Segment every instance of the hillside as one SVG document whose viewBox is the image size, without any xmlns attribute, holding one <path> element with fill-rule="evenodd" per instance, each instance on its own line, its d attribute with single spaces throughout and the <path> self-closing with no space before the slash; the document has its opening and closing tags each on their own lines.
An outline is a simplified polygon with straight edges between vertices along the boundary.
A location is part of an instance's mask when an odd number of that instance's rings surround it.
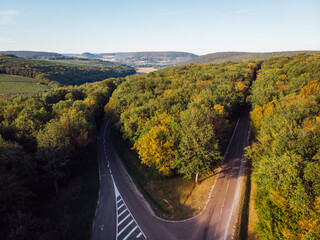
<svg viewBox="0 0 320 240">
<path fill-rule="evenodd" d="M 77 55 L 75 55 L 76 58 L 80 58 L 93 59 L 99 59 L 102 57 L 100 56 L 99 55 L 87 52 Z"/>
<path fill-rule="evenodd" d="M 308 54 L 313 54 L 318 52 L 320 51 L 284 51 L 282 52 L 272 52 L 258 53 L 252 52 L 254 53 L 246 52 L 220 52 L 203 55 L 193 59 L 189 60 L 188 61 L 179 63 L 179 65 L 196 64 L 210 63 L 231 61 L 235 62 L 253 60 L 267 60 L 271 58 L 280 57 L 290 57 L 305 53 Z"/>
<path fill-rule="evenodd" d="M 124 77 L 128 75 L 135 74 L 135 70 L 128 66 L 112 63 L 108 66 L 99 67 L 78 65 L 64 63 L 58 63 L 41 60 L 33 60 L 3 55 L 0 58 L 0 73 L 4 73 L 12 75 L 17 75 L 25 77 L 29 77 L 37 80 L 38 82 L 49 85 L 53 87 L 68 85 L 80 85 L 89 82 L 101 81 L 108 78 L 117 77 Z"/>
<path fill-rule="evenodd" d="M 51 52 L 47 52 L 29 51 L 0 51 L 0 54 L 11 54 L 21 58 L 34 58 L 38 59 L 39 58 L 56 57 L 61 57 L 64 55 L 57 53 Z"/>
<path fill-rule="evenodd" d="M 35 92 L 42 91 L 48 89 L 48 86 L 46 86 L 42 84 L 37 84 L 36 80 L 34 79 L 11 75 L 4 74 L 0 74 L 0 98 L 8 97 L 16 94 L 25 93 Z"/>
<path fill-rule="evenodd" d="M 105 53 L 97 54 L 102 58 L 106 60 L 118 62 L 124 64 L 135 67 L 149 67 L 162 68 L 167 67 L 183 62 L 188 61 L 197 57 L 197 55 L 191 53 L 183 52 L 173 52 L 167 51 L 169 52 L 135 52 L 113 53 Z"/>
<path fill-rule="evenodd" d="M 41 59 L 41 61 L 43 61 L 51 63 L 61 64 L 65 64 L 73 66 L 82 66 L 99 68 L 108 67 L 120 67 L 125 65 L 115 62 L 106 61 L 99 59 L 92 59 L 76 57 L 51 57 L 49 58 Z"/>
<path fill-rule="evenodd" d="M 35 94 L 0 100 L 0 218 L 0 239 L 32 239 L 36 240 L 45 239 L 49 240 L 60 239 L 90 239 L 92 223 L 99 187 L 95 142 L 98 123 L 103 117 L 103 106 L 107 103 L 112 92 L 121 81 L 112 79 L 72 87 L 65 87 Z"/>
<path fill-rule="evenodd" d="M 250 114 L 252 130 L 255 135 L 255 141 L 247 150 L 247 155 L 252 161 L 253 169 L 251 178 L 255 188 L 253 195 L 258 220 L 255 225 L 255 229 L 258 233 L 260 239 L 320 239 L 320 112 L 320 54 L 302 55 L 289 58 L 277 58 L 263 62 L 256 78 L 252 85 L 250 101 L 253 109 Z"/>
</svg>

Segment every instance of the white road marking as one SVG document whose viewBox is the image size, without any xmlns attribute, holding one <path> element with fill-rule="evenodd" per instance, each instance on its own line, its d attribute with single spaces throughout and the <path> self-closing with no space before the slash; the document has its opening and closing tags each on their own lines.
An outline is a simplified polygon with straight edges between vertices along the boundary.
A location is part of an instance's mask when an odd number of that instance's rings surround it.
<svg viewBox="0 0 320 240">
<path fill-rule="evenodd" d="M 125 240 L 137 229 L 137 225 L 122 239 Z"/>
<path fill-rule="evenodd" d="M 244 170 L 244 166 L 246 162 L 246 160 L 243 160 L 243 155 L 244 153 L 242 152 L 241 162 L 240 169 L 238 175 L 237 183 L 236 187 L 236 191 L 234 195 L 234 198 L 231 209 L 231 212 L 228 219 L 227 226 L 224 233 L 224 238 L 222 239 L 226 240 L 227 236 L 227 234 L 231 220 L 231 218 L 233 214 L 235 206 L 236 205 L 234 204 L 239 202 L 240 193 L 241 181 L 242 181 L 241 176 L 242 175 Z M 248 137 L 247 139 L 247 144 L 248 142 Z M 247 128 L 249 127 L 248 125 Z"/>
<path fill-rule="evenodd" d="M 126 213 L 127 209 L 125 209 L 117 216 L 120 217 L 125 211 Z"/>
<path fill-rule="evenodd" d="M 122 229 L 117 235 L 118 236 L 130 226 L 134 221 L 133 219 L 123 228 Z"/>
<path fill-rule="evenodd" d="M 141 232 L 135 237 L 138 238 L 142 235 L 142 232 Z"/>
<path fill-rule="evenodd" d="M 231 178 L 231 174 L 232 174 L 235 162 L 233 158 L 233 161 L 231 169 L 229 175 L 227 186 L 225 191 L 224 198 L 220 212 L 218 220 L 218 223 L 216 229 L 215 234 L 215 236 L 218 231 L 220 220 L 224 206 L 226 201 L 226 197 L 228 190 Z M 235 130 L 231 138 L 230 143 L 232 142 L 234 135 L 238 127 L 238 125 L 240 117 L 239 117 L 236 125 Z M 235 155 L 237 155 L 238 149 L 239 149 L 240 141 L 239 139 L 236 150 L 234 154 Z M 229 227 L 230 221 L 228 221 L 228 224 L 226 228 L 225 235 L 227 232 Z M 232 210 L 230 214 L 228 219 L 232 220 L 231 219 L 232 214 L 233 210 L 233 207 Z M 226 152 L 228 151 L 230 144 L 229 144 Z M 240 134 L 242 132 L 243 128 L 240 130 Z M 240 170 L 238 176 L 239 177 L 240 175 Z M 237 191 L 239 189 L 236 189 L 236 193 Z M 232 207 L 234 205 L 234 201 L 233 203 Z M 241 160 L 241 164 L 242 166 L 242 162 Z M 239 182 L 239 179 L 238 180 Z"/>
<path fill-rule="evenodd" d="M 118 240 L 118 238 L 123 231 L 125 231 L 131 224 L 132 226 L 134 230 L 130 229 L 132 230 L 122 239 L 126 239 L 129 238 L 132 233 L 138 228 L 140 236 L 144 235 L 142 236 L 146 239 L 147 239 L 146 235 L 145 235 L 133 216 L 122 197 L 116 185 L 112 173 L 111 176 L 113 182 L 115 194 L 115 199 L 116 205 L 120 203 L 121 201 L 118 201 L 122 199 L 121 209 L 124 204 L 125 208 L 121 213 L 118 213 L 118 210 L 121 208 L 116 206 L 116 224 L 117 222 L 116 231 L 116 240 Z M 124 218 L 128 218 L 128 216 L 132 216 L 132 220 L 123 228 L 119 231 L 120 225 L 121 224 L 125 221 L 123 220 L 119 222 L 119 217 L 125 213 L 126 212 L 128 212 L 128 215 Z M 118 200 L 118 196 L 120 199 Z"/>
<path fill-rule="evenodd" d="M 125 220 L 131 216 L 132 215 L 128 215 L 122 219 L 118 224 L 120 226 Z"/>
<path fill-rule="evenodd" d="M 92 227 L 92 232 L 93 230 L 95 225 L 95 221 L 94 219 Z"/>
<path fill-rule="evenodd" d="M 118 210 L 123 207 L 121 206 L 124 206 L 124 203 L 122 203 L 119 207 L 118 205 Z"/>
</svg>

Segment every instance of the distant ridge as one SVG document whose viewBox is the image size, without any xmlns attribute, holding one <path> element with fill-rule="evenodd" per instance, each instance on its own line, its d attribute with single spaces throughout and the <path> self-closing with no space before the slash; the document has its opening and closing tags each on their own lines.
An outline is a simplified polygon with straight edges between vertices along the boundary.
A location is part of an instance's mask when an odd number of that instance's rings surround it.
<svg viewBox="0 0 320 240">
<path fill-rule="evenodd" d="M 233 62 L 252 60 L 266 60 L 271 58 L 280 57 L 289 57 L 294 56 L 300 54 L 314 54 L 320 51 L 284 51 L 282 52 L 265 52 L 261 53 L 253 52 L 220 52 L 203 55 L 193 59 L 177 64 L 180 65 L 194 64 L 213 63 L 218 62 L 235 61 Z"/>
<path fill-rule="evenodd" d="M 105 53 L 95 54 L 106 60 L 119 62 L 120 63 L 135 67 L 153 67 L 160 68 L 172 66 L 177 64 L 183 62 L 196 58 L 198 55 L 186 52 L 168 51 L 161 51 L 157 52 L 129 52 L 109 53 Z"/>
<path fill-rule="evenodd" d="M 21 58 L 39 58 L 56 57 L 63 57 L 63 55 L 58 53 L 51 52 L 47 52 L 31 51 L 0 51 L 0 54 L 11 54 Z"/>
<path fill-rule="evenodd" d="M 76 55 L 73 57 L 79 58 L 94 59 L 101 59 L 102 57 L 100 55 L 87 52 L 83 53 L 78 55 Z"/>
</svg>

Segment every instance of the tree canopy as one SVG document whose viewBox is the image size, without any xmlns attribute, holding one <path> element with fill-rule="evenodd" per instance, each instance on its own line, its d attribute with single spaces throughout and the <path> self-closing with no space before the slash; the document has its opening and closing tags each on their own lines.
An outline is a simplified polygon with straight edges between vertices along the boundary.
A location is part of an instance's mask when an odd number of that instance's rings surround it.
<svg viewBox="0 0 320 240">
<path fill-rule="evenodd" d="M 245 99 L 258 67 L 258 63 L 250 62 L 244 63 L 231 63 L 181 66 L 158 71 L 147 75 L 130 77 L 117 88 L 105 108 L 107 114 L 113 114 L 117 122 L 117 126 L 121 129 L 123 136 L 133 144 L 133 148 L 138 152 L 142 163 L 154 168 L 164 175 L 179 173 L 189 178 L 201 174 L 206 174 L 212 166 L 217 166 L 222 158 L 222 150 L 227 144 L 230 131 L 229 121 L 239 106 L 245 104 Z"/>
<path fill-rule="evenodd" d="M 320 239 L 320 131 L 320 54 L 313 55 L 300 55 L 296 57 L 274 59 L 263 62 L 256 81 L 253 83 L 251 100 L 253 107 L 251 114 L 252 125 L 256 136 L 256 142 L 248 148 L 248 155 L 253 161 L 253 181 L 257 188 L 255 199 L 255 206 L 257 210 L 259 220 L 256 226 L 260 239 Z"/>
</svg>

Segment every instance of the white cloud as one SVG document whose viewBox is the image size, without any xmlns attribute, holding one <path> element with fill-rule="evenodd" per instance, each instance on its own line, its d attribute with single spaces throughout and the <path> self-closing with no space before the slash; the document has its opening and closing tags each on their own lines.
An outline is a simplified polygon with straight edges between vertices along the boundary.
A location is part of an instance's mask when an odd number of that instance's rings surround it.
<svg viewBox="0 0 320 240">
<path fill-rule="evenodd" d="M 176 15 L 185 14 L 189 12 L 190 11 L 180 10 L 182 11 L 179 11 L 165 12 L 155 14 L 158 16 L 167 16 Z"/>
<path fill-rule="evenodd" d="M 255 9 L 242 9 L 238 10 L 236 10 L 233 12 L 239 14 L 243 13 L 247 13 L 255 11 Z"/>
<path fill-rule="evenodd" d="M 12 20 L 14 16 L 20 15 L 19 14 L 19 12 L 15 10 L 8 10 L 6 11 L 0 11 L 0 23 L 3 24 L 8 22 Z"/>
</svg>

